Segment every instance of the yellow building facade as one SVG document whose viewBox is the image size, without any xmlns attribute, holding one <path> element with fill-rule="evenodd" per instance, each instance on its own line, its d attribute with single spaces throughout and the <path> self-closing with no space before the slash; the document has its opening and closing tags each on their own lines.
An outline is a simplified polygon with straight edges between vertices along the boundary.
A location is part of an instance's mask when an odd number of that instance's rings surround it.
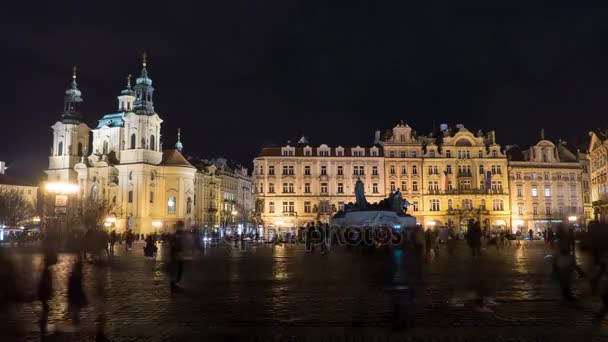
<svg viewBox="0 0 608 342">
<path fill-rule="evenodd" d="M 479 132 L 475 135 L 460 125 L 454 130 L 444 129 L 438 137 L 421 137 L 420 140 L 423 145 L 423 203 L 420 223 L 427 227 L 442 226 L 449 226 L 465 231 L 471 218 L 479 222 L 484 230 L 495 230 L 504 229 L 510 226 L 510 210 L 507 171 L 507 157 L 496 142 L 493 130 L 485 135 Z"/>
<path fill-rule="evenodd" d="M 277 231 L 296 228 L 313 221 L 327 222 L 344 204 L 354 201 L 354 182 L 360 177 L 365 185 L 365 193 L 369 203 L 380 201 L 398 189 L 409 203 L 408 211 L 424 228 L 451 227 L 465 232 L 471 219 L 481 222 L 482 229 L 489 231 L 505 229 L 513 232 L 530 229 L 543 230 L 550 224 L 576 217 L 572 222 L 581 225 L 586 224 L 591 217 L 591 197 L 607 191 L 608 185 L 601 187 L 598 182 L 606 175 L 605 162 L 596 161 L 593 188 L 589 186 L 590 174 L 586 172 L 589 162 L 585 154 L 569 149 L 563 141 L 556 145 L 545 139 L 525 151 L 525 157 L 516 158 L 497 142 L 494 131 L 473 133 L 461 125 L 450 128 L 442 124 L 438 133 L 426 136 L 418 135 L 408 124 L 401 123 L 383 133 L 377 130 L 373 144 L 369 147 L 330 147 L 326 145 L 313 146 L 303 139 L 296 145 L 264 148 L 254 162 L 256 213 L 266 229 Z"/>
<path fill-rule="evenodd" d="M 555 224 L 564 223 L 584 225 L 586 221 L 583 181 L 584 163 L 584 158 L 566 148 L 565 144 L 556 145 L 550 141 L 543 139 L 535 145 L 521 151 L 510 151 L 509 171 L 512 214 L 512 225 L 515 230 L 541 232 Z"/>
<path fill-rule="evenodd" d="M 590 143 L 588 153 L 591 188 L 591 198 L 593 210 L 593 218 L 604 223 L 608 223 L 608 132 L 604 131 L 592 131 L 590 134 Z"/>
</svg>

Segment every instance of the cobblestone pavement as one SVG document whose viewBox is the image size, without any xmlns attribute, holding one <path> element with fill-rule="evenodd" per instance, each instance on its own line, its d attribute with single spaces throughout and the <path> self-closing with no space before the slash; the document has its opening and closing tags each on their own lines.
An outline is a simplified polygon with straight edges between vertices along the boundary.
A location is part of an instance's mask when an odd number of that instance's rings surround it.
<svg viewBox="0 0 608 342">
<path fill-rule="evenodd" d="M 575 289 L 579 302 L 567 303 L 560 301 L 558 286 L 551 274 L 551 250 L 542 242 L 528 242 L 522 247 L 510 246 L 498 252 L 493 246 L 486 247 L 484 258 L 473 260 L 466 245 L 462 241 L 451 256 L 443 245 L 438 254 L 432 253 L 419 260 L 408 249 L 366 252 L 339 247 L 327 255 L 305 252 L 302 245 L 275 246 L 269 245 L 248 246 L 245 250 L 228 246 L 208 248 L 202 253 L 186 260 L 182 283 L 183 293 L 170 295 L 162 250 L 156 260 L 143 258 L 140 243 L 129 253 L 118 247 L 118 255 L 106 266 L 85 264 L 85 288 L 91 304 L 84 309 L 82 327 L 76 332 L 70 323 L 66 302 L 66 282 L 74 256 L 63 253 L 54 267 L 54 291 L 49 321 L 48 341 L 92 341 L 102 320 L 105 334 L 110 341 L 238 341 L 590 341 L 608 341 L 608 321 L 599 322 L 592 320 L 599 307 L 599 299 L 591 296 L 587 279 L 577 279 Z M 37 322 L 41 309 L 39 302 L 28 302 L 14 307 L 11 314 L 1 319 L 0 341 L 39 340 Z M 23 270 L 19 284 L 29 293 L 34 293 L 40 268 L 41 254 L 16 251 L 14 261 Z M 474 300 L 474 292 L 487 294 L 495 301 L 485 310 L 478 310 Z M 585 270 L 590 266 L 586 254 L 578 253 L 579 262 Z M 406 321 L 406 329 L 393 323 Z"/>
</svg>

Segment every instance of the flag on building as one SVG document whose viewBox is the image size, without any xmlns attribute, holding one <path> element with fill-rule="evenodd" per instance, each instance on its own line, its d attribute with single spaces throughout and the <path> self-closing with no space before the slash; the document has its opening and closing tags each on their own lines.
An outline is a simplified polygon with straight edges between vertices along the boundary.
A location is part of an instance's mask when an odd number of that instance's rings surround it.
<svg viewBox="0 0 608 342">
<path fill-rule="evenodd" d="M 448 171 L 446 170 L 444 170 L 444 190 L 446 191 L 450 190 L 448 188 Z"/>
<path fill-rule="evenodd" d="M 487 171 L 486 173 L 485 186 L 485 190 L 487 190 L 491 189 L 491 181 L 492 175 L 491 171 Z"/>
</svg>

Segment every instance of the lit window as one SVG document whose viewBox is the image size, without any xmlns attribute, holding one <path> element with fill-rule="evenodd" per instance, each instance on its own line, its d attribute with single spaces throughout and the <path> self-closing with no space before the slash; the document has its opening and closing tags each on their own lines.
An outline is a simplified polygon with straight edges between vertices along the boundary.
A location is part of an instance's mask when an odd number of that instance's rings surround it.
<svg viewBox="0 0 608 342">
<path fill-rule="evenodd" d="M 175 214 L 176 210 L 176 200 L 175 196 L 169 196 L 168 199 L 167 206 L 168 210 L 168 214 Z"/>
</svg>

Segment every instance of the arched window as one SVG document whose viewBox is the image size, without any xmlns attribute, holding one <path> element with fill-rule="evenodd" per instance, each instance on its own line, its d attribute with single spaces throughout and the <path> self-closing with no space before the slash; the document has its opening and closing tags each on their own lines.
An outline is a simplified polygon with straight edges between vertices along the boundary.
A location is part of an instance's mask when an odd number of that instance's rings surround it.
<svg viewBox="0 0 608 342">
<path fill-rule="evenodd" d="M 77 148 L 78 157 L 79 156 L 83 156 L 84 151 L 83 150 L 83 144 L 80 142 L 79 141 Z"/>
<path fill-rule="evenodd" d="M 133 133 L 130 138 L 130 149 L 135 149 L 136 147 L 136 135 Z"/>
<path fill-rule="evenodd" d="M 152 135 L 150 135 L 150 141 L 149 146 L 151 150 L 155 150 L 155 137 L 152 133 Z"/>
<path fill-rule="evenodd" d="M 482 210 L 485 210 L 486 208 L 486 203 L 485 199 L 481 199 L 481 203 L 480 206 Z"/>
<path fill-rule="evenodd" d="M 57 155 L 61 156 L 62 154 L 63 156 L 63 143 L 61 140 L 58 145 Z"/>
<path fill-rule="evenodd" d="M 175 214 L 176 210 L 176 200 L 175 196 L 169 196 L 168 199 L 167 206 L 168 210 L 168 214 Z"/>
</svg>

